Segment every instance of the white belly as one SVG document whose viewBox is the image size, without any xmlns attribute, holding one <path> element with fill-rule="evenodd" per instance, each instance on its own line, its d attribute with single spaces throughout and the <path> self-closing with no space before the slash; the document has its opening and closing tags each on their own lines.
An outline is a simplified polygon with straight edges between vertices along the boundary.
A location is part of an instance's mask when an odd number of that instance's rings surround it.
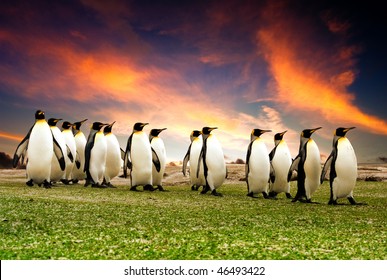
<svg viewBox="0 0 387 280">
<path fill-rule="evenodd" d="M 76 150 L 77 156 L 80 163 L 80 167 L 78 169 L 75 164 L 72 173 L 72 178 L 75 179 L 81 180 L 86 178 L 86 175 L 84 171 L 85 157 L 84 152 L 87 141 L 83 133 L 82 132 L 78 132 L 75 136 Z"/>
<path fill-rule="evenodd" d="M 292 162 L 291 156 L 287 144 L 282 140 L 277 147 L 276 152 L 272 160 L 272 164 L 275 174 L 275 181 L 270 184 L 270 190 L 277 193 L 286 192 L 290 192 L 290 185 L 287 180 L 288 172 Z"/>
<path fill-rule="evenodd" d="M 115 135 L 110 133 L 105 136 L 107 145 L 107 151 L 105 168 L 105 172 L 104 176 L 107 183 L 109 183 L 111 179 L 112 179 L 118 175 L 121 168 L 121 162 L 122 164 L 120 147 L 117 139 Z"/>
<path fill-rule="evenodd" d="M 94 144 L 94 145 L 91 151 L 90 157 L 89 170 L 93 180 L 96 184 L 97 182 L 101 183 L 105 169 L 105 165 L 107 152 L 107 145 L 105 137 L 102 132 L 97 132 L 95 137 Z"/>
<path fill-rule="evenodd" d="M 267 192 L 268 188 L 268 183 L 270 172 L 270 162 L 268 153 L 267 148 L 263 140 L 258 137 L 253 143 L 251 149 L 251 153 L 249 161 L 249 169 L 248 180 L 249 192 L 258 193 Z"/>
<path fill-rule="evenodd" d="M 130 154 L 132 162 L 132 168 L 131 175 L 132 183 L 131 181 L 132 186 L 143 185 L 152 185 L 152 159 L 151 148 L 148 137 L 144 132 L 137 132 L 133 134 L 131 150 Z"/>
<path fill-rule="evenodd" d="M 225 179 L 226 173 L 226 168 L 223 151 L 221 145 L 217 139 L 214 135 L 210 135 L 207 140 L 207 145 L 206 162 L 208 170 L 207 181 L 212 191 L 222 185 Z"/>
<path fill-rule="evenodd" d="M 36 123 L 30 134 L 27 155 L 28 153 L 28 160 L 26 168 L 27 174 L 29 179 L 33 179 L 34 183 L 40 184 L 44 182 L 44 180 L 50 181 L 51 165 L 52 158 L 53 154 L 53 141 L 51 131 L 49 126 L 46 121 L 41 120 L 36 122 Z"/>
<path fill-rule="evenodd" d="M 338 144 L 338 151 L 335 166 L 337 176 L 333 182 L 333 191 L 334 199 L 346 197 L 352 194 L 352 192 L 356 184 L 357 174 L 357 161 L 355 153 L 353 148 L 351 144 L 347 138 L 340 138 Z"/>
<path fill-rule="evenodd" d="M 320 184 L 321 166 L 320 157 L 320 153 L 318 147 L 314 141 L 310 139 L 307 144 L 307 155 L 306 160 L 304 164 L 305 176 L 306 176 L 305 181 L 305 189 L 307 198 L 310 199 L 313 194 L 317 188 Z"/>
<path fill-rule="evenodd" d="M 153 163 L 152 164 L 152 185 L 156 186 L 161 185 L 163 177 L 165 171 L 166 159 L 166 154 L 165 147 L 164 143 L 162 139 L 158 137 L 156 137 L 152 139 L 151 147 L 153 148 L 157 155 L 159 159 L 160 163 L 160 171 L 158 172 L 155 167 Z"/>
<path fill-rule="evenodd" d="M 205 184 L 204 171 L 203 163 L 201 160 L 200 162 L 199 177 L 196 177 L 197 173 L 198 163 L 199 158 L 202 148 L 202 137 L 197 137 L 192 143 L 190 153 L 190 158 L 189 162 L 190 168 L 190 177 L 191 185 L 202 186 L 206 185 Z"/>
</svg>

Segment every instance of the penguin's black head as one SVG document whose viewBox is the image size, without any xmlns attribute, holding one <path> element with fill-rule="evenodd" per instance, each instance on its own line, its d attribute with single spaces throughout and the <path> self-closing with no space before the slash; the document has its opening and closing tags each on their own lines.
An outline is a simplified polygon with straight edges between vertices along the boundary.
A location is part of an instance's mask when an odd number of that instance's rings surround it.
<svg viewBox="0 0 387 280">
<path fill-rule="evenodd" d="M 98 131 L 102 128 L 105 124 L 104 124 L 100 122 L 94 122 L 92 126 L 92 129 Z"/>
<path fill-rule="evenodd" d="M 149 124 L 150 123 L 141 123 L 139 122 L 135 124 L 133 128 L 134 131 L 142 131 L 145 126 Z"/>
<path fill-rule="evenodd" d="M 284 135 L 287 131 L 286 131 L 279 133 L 275 134 L 274 139 L 275 140 L 279 141 L 282 140 Z"/>
<path fill-rule="evenodd" d="M 77 130 L 80 130 L 81 125 L 86 121 L 88 120 L 86 119 L 78 122 L 76 122 L 73 124 L 73 128 Z"/>
<path fill-rule="evenodd" d="M 202 130 L 202 134 L 205 135 L 209 135 L 213 129 L 214 130 L 218 128 L 216 127 L 203 127 Z"/>
<path fill-rule="evenodd" d="M 104 131 L 105 135 L 107 133 L 111 133 L 112 129 L 112 127 L 115 123 L 115 120 L 114 122 L 106 126 L 105 125 Z"/>
<path fill-rule="evenodd" d="M 336 136 L 340 137 L 344 137 L 348 131 L 355 128 L 355 127 L 346 128 L 340 127 L 336 129 L 335 134 Z"/>
<path fill-rule="evenodd" d="M 63 119 L 50 118 L 48 121 L 48 124 L 51 126 L 56 126 L 59 121 Z"/>
<path fill-rule="evenodd" d="M 63 121 L 62 128 L 65 129 L 69 129 L 73 126 L 72 125 L 70 122 L 66 121 L 64 123 Z"/>
<path fill-rule="evenodd" d="M 193 130 L 191 134 L 192 137 L 199 137 L 201 135 L 201 131 L 197 130 Z"/>
<path fill-rule="evenodd" d="M 168 129 L 166 128 L 162 128 L 164 129 L 153 129 L 150 131 L 150 135 L 154 137 L 157 137 L 159 134 L 160 133 L 164 130 Z"/>
<path fill-rule="evenodd" d="M 45 113 L 43 111 L 39 110 L 37 110 L 35 114 L 35 119 L 39 120 L 41 119 L 45 119 Z"/>
<path fill-rule="evenodd" d="M 252 136 L 254 136 L 258 137 L 267 132 L 271 132 L 271 130 L 265 130 L 257 129 L 253 129 L 251 133 Z"/>
<path fill-rule="evenodd" d="M 305 138 L 310 138 L 313 133 L 318 130 L 322 128 L 323 127 L 316 127 L 318 128 L 310 129 L 306 129 L 302 131 L 301 136 Z"/>
</svg>

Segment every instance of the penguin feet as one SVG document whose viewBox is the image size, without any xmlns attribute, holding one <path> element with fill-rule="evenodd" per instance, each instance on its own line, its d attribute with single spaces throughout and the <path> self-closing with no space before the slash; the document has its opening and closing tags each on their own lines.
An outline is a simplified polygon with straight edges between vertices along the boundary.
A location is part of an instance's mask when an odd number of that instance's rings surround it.
<svg viewBox="0 0 387 280">
<path fill-rule="evenodd" d="M 43 187 L 47 189 L 51 188 L 52 187 L 51 183 L 46 180 L 43 182 Z"/>
<path fill-rule="evenodd" d="M 34 184 L 32 179 L 31 179 L 25 183 L 27 184 L 25 185 L 32 187 Z"/>
<path fill-rule="evenodd" d="M 154 186 L 147 184 L 149 185 L 145 185 L 144 187 L 144 191 L 152 191 L 156 190 L 152 187 Z"/>
<path fill-rule="evenodd" d="M 286 198 L 291 199 L 293 198 L 291 194 L 290 193 L 286 193 Z"/>
<path fill-rule="evenodd" d="M 77 179 L 73 179 L 71 180 L 73 184 L 76 184 L 80 181 Z"/>
<path fill-rule="evenodd" d="M 162 192 L 168 192 L 168 191 L 164 189 L 161 185 L 158 185 L 156 189 L 155 187 L 155 190 L 158 190 Z"/>
<path fill-rule="evenodd" d="M 137 186 L 132 186 L 130 189 L 130 191 L 134 191 L 138 192 L 140 190 L 137 190 Z"/>
<path fill-rule="evenodd" d="M 264 198 L 265 199 L 269 199 L 270 198 L 268 194 L 266 192 L 262 192 L 262 194 Z"/>
<path fill-rule="evenodd" d="M 106 186 L 109 188 L 118 188 L 109 182 Z"/>
<path fill-rule="evenodd" d="M 255 197 L 253 192 L 250 192 L 246 195 L 249 197 L 254 198 L 258 198 L 256 195 Z"/>
<path fill-rule="evenodd" d="M 204 185 L 203 191 L 202 189 L 201 194 L 206 194 L 210 189 L 210 187 L 206 185 L 205 187 Z"/>
<path fill-rule="evenodd" d="M 107 186 L 99 184 L 100 183 L 95 183 L 90 186 L 93 188 L 107 188 Z"/>
<path fill-rule="evenodd" d="M 69 185 L 70 184 L 70 180 L 66 179 L 61 179 L 61 182 L 66 185 Z"/>
<path fill-rule="evenodd" d="M 211 193 L 211 195 L 220 197 L 224 196 L 220 193 L 216 192 L 215 188 Z"/>
<path fill-rule="evenodd" d="M 269 192 L 268 196 L 270 197 L 268 198 L 276 198 L 278 193 L 273 191 Z"/>
<path fill-rule="evenodd" d="M 353 197 L 349 197 L 347 198 L 348 200 L 351 204 L 352 205 L 367 205 L 367 203 L 360 203 L 356 202 L 354 198 Z"/>
<path fill-rule="evenodd" d="M 328 203 L 328 205 L 338 205 L 337 200 L 330 199 Z"/>
<path fill-rule="evenodd" d="M 195 185 L 192 185 L 191 188 L 192 191 L 198 191 L 198 189 L 199 187 Z"/>
</svg>

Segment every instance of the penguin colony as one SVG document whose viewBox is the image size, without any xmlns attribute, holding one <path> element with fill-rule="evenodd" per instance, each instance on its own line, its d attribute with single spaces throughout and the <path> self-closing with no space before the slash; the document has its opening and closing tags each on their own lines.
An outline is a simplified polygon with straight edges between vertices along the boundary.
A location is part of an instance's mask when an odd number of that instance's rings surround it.
<svg viewBox="0 0 387 280">
<path fill-rule="evenodd" d="M 158 135 L 167 128 L 152 129 L 148 135 L 142 130 L 148 123 L 135 123 L 132 132 L 127 141 L 126 149 L 122 150 L 116 137 L 111 131 L 115 122 L 110 124 L 93 122 L 87 139 L 81 130 L 81 126 L 87 119 L 73 123 L 64 120 L 61 131 L 57 125 L 62 119 L 50 118 L 47 122 L 43 111 L 39 110 L 35 112 L 35 122 L 15 151 L 13 162 L 14 167 L 26 159 L 27 186 L 39 185 L 48 188 L 59 181 L 65 184 L 76 184 L 81 180 L 85 180 L 84 187 L 115 188 L 110 181 L 123 170 L 123 176 L 130 179 L 130 191 L 137 191 L 140 185 L 144 191 L 164 190 L 162 182 L 166 164 L 166 152 L 164 142 Z M 311 199 L 314 193 L 323 182 L 329 169 L 330 198 L 329 204 L 336 205 L 339 198 L 347 198 L 352 205 L 361 204 L 355 201 L 353 193 L 357 177 L 357 162 L 355 151 L 345 134 L 354 127 L 346 128 L 340 127 L 335 130 L 332 146 L 332 151 L 321 170 L 319 148 L 310 136 L 321 127 L 301 131 L 298 155 L 293 160 L 284 138 L 286 131 L 274 134 L 274 147 L 269 153 L 261 135 L 272 130 L 252 129 L 246 154 L 245 171 L 248 197 L 257 198 L 259 193 L 266 199 L 276 199 L 278 194 L 283 193 L 294 202 L 312 203 Z M 213 196 L 223 196 L 218 191 L 227 177 L 227 169 L 221 144 L 212 132 L 218 127 L 203 127 L 202 130 L 193 130 L 190 136 L 191 142 L 183 160 L 183 175 L 189 172 L 191 189 L 197 191 L 202 187 L 201 195 L 210 191 Z M 290 195 L 290 181 L 294 172 L 297 172 L 297 192 L 294 198 Z"/>
</svg>

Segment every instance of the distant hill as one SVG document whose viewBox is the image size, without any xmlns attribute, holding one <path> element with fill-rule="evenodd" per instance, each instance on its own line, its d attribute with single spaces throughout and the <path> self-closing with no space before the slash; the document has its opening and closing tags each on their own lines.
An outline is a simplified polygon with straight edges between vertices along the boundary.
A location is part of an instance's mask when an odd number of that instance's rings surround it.
<svg viewBox="0 0 387 280">
<path fill-rule="evenodd" d="M 12 168 L 12 158 L 7 154 L 3 152 L 0 152 L 0 169 L 7 169 Z"/>
</svg>

